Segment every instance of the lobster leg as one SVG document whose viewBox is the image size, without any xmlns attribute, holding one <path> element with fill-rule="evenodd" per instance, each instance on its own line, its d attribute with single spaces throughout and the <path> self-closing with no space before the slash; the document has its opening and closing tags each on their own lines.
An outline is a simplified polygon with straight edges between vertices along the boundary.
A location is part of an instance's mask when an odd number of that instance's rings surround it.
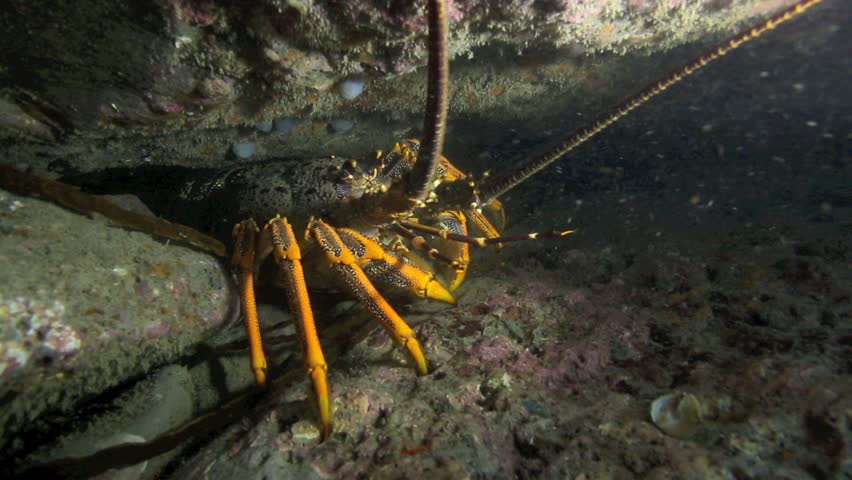
<svg viewBox="0 0 852 480">
<path fill-rule="evenodd" d="M 263 236 L 272 243 L 272 253 L 280 270 L 284 276 L 290 312 L 294 315 L 296 329 L 303 352 L 306 371 L 312 383 L 320 415 L 323 439 L 327 438 L 330 432 L 331 409 L 327 376 L 327 366 L 319 340 L 301 263 L 301 252 L 292 228 L 285 217 L 276 216 L 264 226 Z"/>
<path fill-rule="evenodd" d="M 427 298 L 455 305 L 456 301 L 450 292 L 437 280 L 433 274 L 409 263 L 397 255 L 387 252 L 381 245 L 358 232 L 350 229 L 342 228 L 336 230 L 343 243 L 356 257 L 358 264 L 371 279 L 378 280 L 382 283 L 406 289 L 423 298 Z"/>
<path fill-rule="evenodd" d="M 479 210 L 471 208 L 467 210 L 466 215 L 468 219 L 472 222 L 476 229 L 480 232 L 487 238 L 494 238 L 499 237 L 500 233 L 488 218 Z"/>
<path fill-rule="evenodd" d="M 327 379 L 327 367 L 318 337 L 301 264 L 301 253 L 291 226 L 286 219 L 277 216 L 266 224 L 261 233 L 253 219 L 244 220 L 234 227 L 233 234 L 235 245 L 231 263 L 238 277 L 246 328 L 250 343 L 251 364 L 258 385 L 265 386 L 267 365 L 262 343 L 254 290 L 255 259 L 263 260 L 271 251 L 285 279 L 289 308 L 294 317 L 308 375 L 312 382 L 320 415 L 323 439 L 330 434 L 331 409 Z"/>
<path fill-rule="evenodd" d="M 241 295 L 244 321 L 250 343 L 251 365 L 258 385 L 265 386 L 267 365 L 262 343 L 254 290 L 254 268 L 258 227 L 253 219 L 249 219 L 236 224 L 233 230 L 234 247 L 231 259 L 231 265 L 238 278 L 239 288 Z"/>
<path fill-rule="evenodd" d="M 391 335 L 397 342 L 406 347 L 415 364 L 419 374 L 424 375 L 428 373 L 427 363 L 414 332 L 377 290 L 361 268 L 355 255 L 345 244 L 336 231 L 332 227 L 320 220 L 316 220 L 309 226 L 309 230 L 312 234 L 330 262 L 333 269 L 356 299 L 366 306 L 368 310 Z"/>
<path fill-rule="evenodd" d="M 505 229 L 507 221 L 506 213 L 501 201 L 497 199 L 493 199 L 490 203 L 486 204 L 483 210 L 489 212 L 492 216 L 491 224 L 495 223 L 496 218 L 498 224 L 496 227 L 497 230 L 502 232 Z"/>
<path fill-rule="evenodd" d="M 466 275 L 470 259 L 470 245 L 467 243 L 451 241 L 447 241 L 440 239 L 438 248 L 448 256 L 453 259 L 453 263 L 451 264 L 453 277 L 450 283 L 450 290 L 453 291 L 457 289 L 464 280 Z M 468 235 L 466 218 L 460 211 L 446 211 L 439 213 L 438 218 L 437 227 L 461 235 Z"/>
</svg>

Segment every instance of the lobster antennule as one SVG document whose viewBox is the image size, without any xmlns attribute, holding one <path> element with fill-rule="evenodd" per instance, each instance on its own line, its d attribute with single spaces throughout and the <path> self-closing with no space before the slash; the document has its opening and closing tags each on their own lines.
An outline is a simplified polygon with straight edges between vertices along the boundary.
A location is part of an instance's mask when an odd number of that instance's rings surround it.
<svg viewBox="0 0 852 480">
<path fill-rule="evenodd" d="M 10 166 L 0 165 L 0 188 L 22 195 L 27 195 L 47 200 L 74 211 L 83 212 L 97 212 L 117 224 L 127 228 L 148 233 L 161 238 L 187 244 L 220 257 L 225 257 L 226 248 L 219 240 L 192 228 L 157 217 L 142 214 L 125 209 L 103 197 L 83 192 L 79 188 L 49 179 L 26 174 Z"/>
<path fill-rule="evenodd" d="M 594 121 L 591 125 L 576 132 L 554 149 L 542 156 L 521 164 L 485 187 L 481 191 L 479 204 L 486 205 L 498 198 L 601 132 L 632 111 L 683 79 L 690 76 L 711 62 L 784 23 L 800 15 L 824 0 L 802 0 L 759 24 L 733 35 L 709 52 L 702 55 L 660 80 L 653 83 L 624 101 L 608 113 Z"/>
<path fill-rule="evenodd" d="M 530 240 L 535 240 L 545 238 L 557 238 L 569 235 L 576 232 L 572 230 L 537 232 L 529 233 L 524 235 L 512 236 L 478 237 L 454 233 L 446 229 L 434 227 L 413 222 L 406 221 L 402 221 L 398 224 L 410 230 L 419 231 L 458 242 L 471 244 L 483 247 L 487 245 L 498 245 L 503 243 Z"/>
<path fill-rule="evenodd" d="M 415 201 L 424 202 L 432 189 L 441 156 L 444 139 L 448 106 L 448 58 L 447 35 L 448 25 L 445 0 L 429 0 L 428 5 L 428 20 L 429 24 L 428 43 L 429 58 L 428 63 L 428 81 L 427 100 L 423 132 L 418 157 L 409 176 L 406 188 L 405 196 Z"/>
</svg>

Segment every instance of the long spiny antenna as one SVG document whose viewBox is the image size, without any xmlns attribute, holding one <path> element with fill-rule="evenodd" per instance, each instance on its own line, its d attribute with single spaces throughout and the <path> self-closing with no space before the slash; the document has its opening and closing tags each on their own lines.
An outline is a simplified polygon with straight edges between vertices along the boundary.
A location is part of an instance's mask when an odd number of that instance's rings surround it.
<svg viewBox="0 0 852 480">
<path fill-rule="evenodd" d="M 47 200 L 74 211 L 86 213 L 96 212 L 118 225 L 134 230 L 147 233 L 165 239 L 187 244 L 220 257 L 224 257 L 226 252 L 225 246 L 218 240 L 184 225 L 173 223 L 158 217 L 145 215 L 127 210 L 103 197 L 82 192 L 77 188 L 60 182 L 23 173 L 10 166 L 0 165 L 0 188 L 19 194 Z"/>
<path fill-rule="evenodd" d="M 802 0 L 794 5 L 746 31 L 735 34 L 713 50 L 701 56 L 662 79 L 645 88 L 637 94 L 627 99 L 609 113 L 599 118 L 589 126 L 578 131 L 557 147 L 543 156 L 520 166 L 484 188 L 479 195 L 479 205 L 486 205 L 515 187 L 608 127 L 635 109 L 675 84 L 699 70 L 714 60 L 786 22 L 799 15 L 824 0 Z"/>
<path fill-rule="evenodd" d="M 417 159 L 409 176 L 408 198 L 424 202 L 433 186 L 444 140 L 448 103 L 448 55 L 447 36 L 448 24 L 445 0 L 429 0 L 428 5 L 428 20 L 429 24 L 428 43 L 429 58 L 428 63 L 428 82 L 427 101 L 423 132 Z"/>
<path fill-rule="evenodd" d="M 414 231 L 418 231 L 431 234 L 441 238 L 448 239 L 453 241 L 475 245 L 482 247 L 489 245 L 498 245 L 504 243 L 531 240 L 536 240 L 544 238 L 557 238 L 569 235 L 575 232 L 574 230 L 538 232 L 529 233 L 524 235 L 510 236 L 486 237 L 478 237 L 455 233 L 447 229 L 421 224 L 416 222 L 404 221 L 400 221 L 399 225 L 403 228 Z"/>
</svg>

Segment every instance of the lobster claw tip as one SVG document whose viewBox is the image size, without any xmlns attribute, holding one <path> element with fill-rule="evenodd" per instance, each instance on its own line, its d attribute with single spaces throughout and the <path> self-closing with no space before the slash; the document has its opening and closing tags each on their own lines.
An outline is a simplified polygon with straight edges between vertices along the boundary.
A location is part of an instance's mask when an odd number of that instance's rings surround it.
<svg viewBox="0 0 852 480">
<path fill-rule="evenodd" d="M 425 297 L 435 300 L 454 305 L 458 303 L 450 291 L 437 281 L 433 280 L 426 286 Z"/>
</svg>

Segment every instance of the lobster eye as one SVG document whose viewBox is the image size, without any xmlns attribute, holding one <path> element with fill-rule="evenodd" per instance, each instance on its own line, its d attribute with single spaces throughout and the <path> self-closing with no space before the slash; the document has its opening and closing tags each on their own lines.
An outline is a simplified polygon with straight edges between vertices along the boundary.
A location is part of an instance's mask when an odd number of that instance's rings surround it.
<svg viewBox="0 0 852 480">
<path fill-rule="evenodd" d="M 364 191 L 363 185 L 365 181 L 365 175 L 358 166 L 357 162 L 352 159 L 341 164 L 338 171 L 338 175 L 334 187 L 337 194 L 342 197 L 360 198 Z"/>
</svg>

